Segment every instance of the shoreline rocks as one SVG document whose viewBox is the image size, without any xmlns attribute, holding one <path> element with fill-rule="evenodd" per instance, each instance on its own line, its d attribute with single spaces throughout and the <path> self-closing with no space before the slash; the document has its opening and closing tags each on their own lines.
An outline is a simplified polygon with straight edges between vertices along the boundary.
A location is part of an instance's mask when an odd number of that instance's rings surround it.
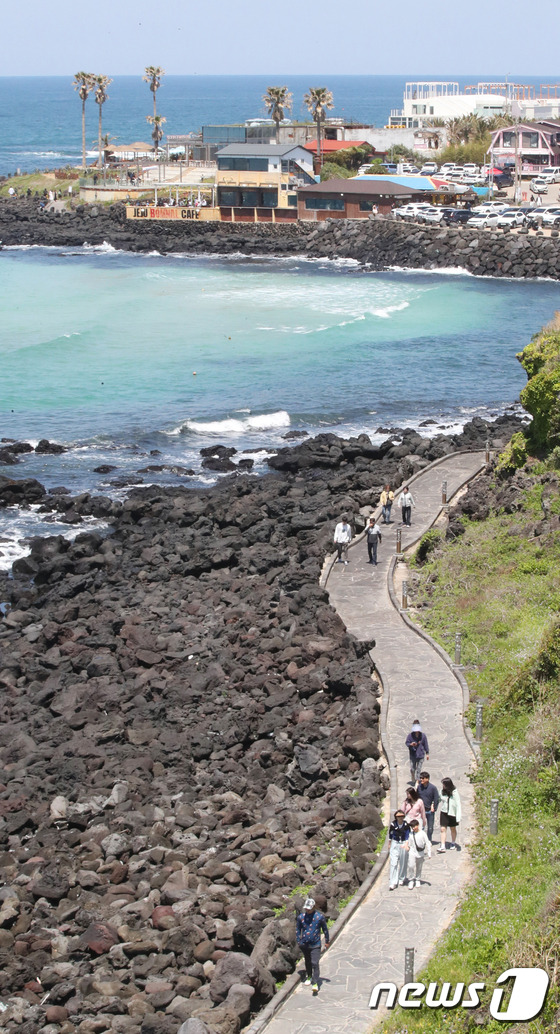
<svg viewBox="0 0 560 1034">
<path fill-rule="evenodd" d="M 422 269 L 462 268 L 476 275 L 513 278 L 560 277 L 560 239 L 507 230 L 472 230 L 468 226 L 445 227 L 399 222 L 383 216 L 362 220 L 328 219 L 324 221 L 281 224 L 224 223 L 183 221 L 178 224 L 162 221 L 127 221 L 124 203 L 117 202 L 108 207 L 79 204 L 71 211 L 39 211 L 36 199 L 0 199 L 0 239 L 4 246 L 37 244 L 60 247 L 109 244 L 125 251 L 157 251 L 163 254 L 175 253 L 228 255 L 237 254 L 269 256 L 306 255 L 316 258 L 351 258 L 376 271 L 392 266 Z"/>
<path fill-rule="evenodd" d="M 14 564 L 14 578 L 2 578 L 0 598 L 7 603 L 0 626 L 1 725 L 0 730 L 0 998 L 8 1007 L 2 1019 L 7 1030 L 66 1029 L 175 1034 L 179 1028 L 234 1034 L 274 993 L 274 984 L 294 969 L 294 916 L 309 889 L 330 917 L 370 870 L 381 825 L 379 810 L 390 780 L 379 747 L 379 690 L 367 644 L 349 635 L 318 580 L 342 506 L 353 514 L 357 531 L 365 519 L 359 510 L 375 504 L 384 481 L 399 482 L 445 447 L 481 447 L 489 431 L 484 421 L 473 421 L 461 437 L 428 440 L 406 433 L 376 449 L 365 436 L 344 441 L 329 434 L 306 440 L 271 457 L 272 473 L 259 479 L 234 474 L 212 489 L 149 486 L 133 490 L 124 501 L 39 495 L 46 508 L 64 499 L 78 516 L 107 509 L 112 532 L 32 540 L 30 556 Z M 18 481 L 2 478 L 0 502 L 18 497 Z M 505 417 L 489 434 L 509 436 L 520 421 Z"/>
</svg>

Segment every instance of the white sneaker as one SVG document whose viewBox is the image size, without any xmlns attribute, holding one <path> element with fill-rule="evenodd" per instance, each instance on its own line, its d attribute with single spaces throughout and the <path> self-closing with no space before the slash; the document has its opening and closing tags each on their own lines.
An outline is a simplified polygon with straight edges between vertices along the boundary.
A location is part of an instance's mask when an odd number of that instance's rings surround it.
<svg viewBox="0 0 560 1034">
<path fill-rule="evenodd" d="M 409 889 L 414 889 L 415 883 L 415 881 L 411 879 L 408 885 Z M 418 885 L 417 883 L 416 885 Z"/>
<path fill-rule="evenodd" d="M 437 848 L 437 853 L 445 853 L 446 851 L 445 845 L 444 847 L 443 845 Z"/>
<path fill-rule="evenodd" d="M 396 889 L 397 888 L 397 884 L 391 884 L 389 888 L 390 891 L 392 891 Z"/>
<path fill-rule="evenodd" d="M 418 889 L 421 885 L 421 881 L 420 880 L 416 880 L 415 883 L 415 885 Z"/>
<path fill-rule="evenodd" d="M 309 977 L 305 979 L 304 984 L 306 986 L 310 986 L 311 984 L 311 977 L 310 979 Z"/>
</svg>

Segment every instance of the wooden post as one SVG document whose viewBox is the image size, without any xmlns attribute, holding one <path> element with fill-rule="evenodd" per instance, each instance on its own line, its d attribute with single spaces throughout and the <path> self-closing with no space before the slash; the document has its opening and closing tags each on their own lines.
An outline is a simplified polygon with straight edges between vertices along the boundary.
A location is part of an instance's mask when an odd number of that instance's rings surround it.
<svg viewBox="0 0 560 1034">
<path fill-rule="evenodd" d="M 441 500 L 444 505 L 447 503 L 447 481 L 445 480 L 443 481 L 442 482 L 441 490 L 442 496 L 442 500 Z"/>
</svg>

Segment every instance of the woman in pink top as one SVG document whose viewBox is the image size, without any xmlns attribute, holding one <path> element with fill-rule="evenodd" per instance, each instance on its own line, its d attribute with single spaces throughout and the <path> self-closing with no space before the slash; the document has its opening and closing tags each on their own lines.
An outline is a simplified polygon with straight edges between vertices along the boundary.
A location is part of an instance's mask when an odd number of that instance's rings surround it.
<svg viewBox="0 0 560 1034">
<path fill-rule="evenodd" d="M 417 818 L 422 829 L 426 829 L 426 816 L 424 804 L 417 792 L 414 788 L 409 787 L 406 792 L 406 796 L 403 808 L 405 814 L 405 818 L 408 823 Z"/>
</svg>

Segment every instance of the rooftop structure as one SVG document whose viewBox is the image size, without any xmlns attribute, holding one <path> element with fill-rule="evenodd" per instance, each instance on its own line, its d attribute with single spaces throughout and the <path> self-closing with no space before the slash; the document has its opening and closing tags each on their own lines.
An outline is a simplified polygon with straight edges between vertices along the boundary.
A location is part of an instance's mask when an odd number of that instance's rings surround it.
<svg viewBox="0 0 560 1034">
<path fill-rule="evenodd" d="M 418 128 L 428 124 L 435 119 L 447 121 L 473 114 L 486 119 L 497 115 L 509 114 L 516 118 L 532 119 L 542 117 L 560 117 L 560 84 L 545 84 L 541 86 L 538 95 L 534 86 L 507 81 L 482 81 L 465 87 L 462 92 L 457 81 L 412 81 L 406 83 L 403 98 L 403 108 L 392 110 L 388 125 L 392 128 Z"/>
</svg>

